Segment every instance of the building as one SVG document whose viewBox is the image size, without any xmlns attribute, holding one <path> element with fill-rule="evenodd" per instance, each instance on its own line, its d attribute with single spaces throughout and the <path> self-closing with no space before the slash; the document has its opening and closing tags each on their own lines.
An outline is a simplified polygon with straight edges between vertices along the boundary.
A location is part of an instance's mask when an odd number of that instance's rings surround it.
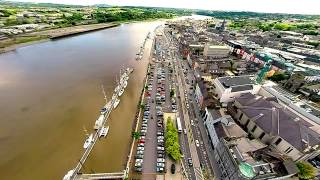
<svg viewBox="0 0 320 180">
<path fill-rule="evenodd" d="M 265 144 L 267 144 L 279 151 L 284 155 L 291 157 L 294 161 L 312 159 L 320 154 L 320 139 L 319 128 L 318 128 L 301 118 L 287 108 L 280 105 L 275 97 L 270 97 L 256 96 L 250 93 L 246 93 L 235 99 L 234 103 L 228 103 L 228 111 L 232 116 L 250 135 L 256 139 L 258 139 Z"/>
<path fill-rule="evenodd" d="M 292 160 L 283 158 L 276 152 L 269 150 L 266 145 L 257 140 L 252 140 L 243 137 L 232 140 L 221 139 L 217 145 L 214 151 L 214 156 L 217 161 L 217 164 L 222 173 L 222 177 L 217 177 L 217 179 L 232 180 L 246 180 L 253 179 L 257 180 L 276 179 L 278 180 L 283 179 L 287 179 L 297 174 L 298 170 L 295 164 Z"/>
<path fill-rule="evenodd" d="M 229 56 L 229 50 L 228 46 L 214 45 L 210 45 L 206 44 L 204 47 L 204 53 L 203 51 L 204 56 L 208 58 L 208 57 L 211 58 L 224 58 Z"/>
<path fill-rule="evenodd" d="M 260 89 L 261 85 L 257 84 L 255 81 L 253 76 L 228 76 L 224 77 L 220 77 L 215 79 L 214 82 L 214 86 L 215 92 L 221 103 L 224 103 L 224 105 L 227 105 L 225 104 L 234 100 L 234 98 L 239 97 L 241 94 L 250 92 L 250 93 L 254 94 L 258 93 L 259 89 Z"/>
<path fill-rule="evenodd" d="M 205 111 L 210 115 L 205 119 L 205 123 L 210 140 L 214 150 L 214 157 L 216 160 L 218 168 L 221 172 L 221 177 L 215 177 L 218 179 L 230 180 L 263 179 L 285 179 L 297 174 L 297 168 L 294 163 L 290 158 L 281 156 L 276 150 L 263 143 L 258 139 L 247 139 L 247 133 L 229 116 L 224 116 L 216 119 L 212 119 L 211 113 L 210 109 Z"/>
</svg>

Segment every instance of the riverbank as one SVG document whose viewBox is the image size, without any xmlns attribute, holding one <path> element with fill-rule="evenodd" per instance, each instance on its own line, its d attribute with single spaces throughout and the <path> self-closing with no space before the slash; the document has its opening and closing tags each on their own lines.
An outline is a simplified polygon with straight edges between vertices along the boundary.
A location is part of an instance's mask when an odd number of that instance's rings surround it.
<svg viewBox="0 0 320 180">
<path fill-rule="evenodd" d="M 120 25 L 120 23 L 103 23 L 101 24 L 83 25 L 70 27 L 54 29 L 47 30 L 36 32 L 29 33 L 21 35 L 11 38 L 0 41 L 0 53 L 4 53 L 7 52 L 12 51 L 18 48 L 41 42 L 49 41 L 51 39 L 55 39 L 69 36 L 79 34 L 103 29 L 110 28 Z"/>
</svg>

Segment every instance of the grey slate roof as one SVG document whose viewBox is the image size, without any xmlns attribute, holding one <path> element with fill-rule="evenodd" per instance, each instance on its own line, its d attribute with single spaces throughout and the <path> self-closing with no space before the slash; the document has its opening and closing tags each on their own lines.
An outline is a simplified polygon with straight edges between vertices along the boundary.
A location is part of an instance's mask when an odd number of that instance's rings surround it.
<svg viewBox="0 0 320 180">
<path fill-rule="evenodd" d="M 278 128 L 279 130 L 279 136 L 288 142 L 298 150 L 303 151 L 306 147 L 305 142 L 309 141 L 309 145 L 313 146 L 319 144 L 320 144 L 320 135 L 307 127 L 303 120 L 299 120 L 297 116 L 285 109 L 280 105 L 271 99 L 267 99 L 260 96 L 255 96 L 250 93 L 247 93 L 235 99 L 237 101 L 242 105 L 239 107 L 242 111 L 245 114 L 251 119 L 255 119 L 255 123 L 262 129 L 267 133 L 271 133 L 278 134 Z M 272 126 L 272 117 L 274 120 L 274 126 Z M 278 125 L 278 120 L 279 122 L 279 128 Z"/>
<path fill-rule="evenodd" d="M 226 88 L 237 86 L 250 85 L 256 84 L 256 83 L 253 79 L 252 81 L 249 77 L 251 76 L 225 76 L 227 77 L 222 77 L 218 78 L 218 79 L 222 85 Z"/>
</svg>

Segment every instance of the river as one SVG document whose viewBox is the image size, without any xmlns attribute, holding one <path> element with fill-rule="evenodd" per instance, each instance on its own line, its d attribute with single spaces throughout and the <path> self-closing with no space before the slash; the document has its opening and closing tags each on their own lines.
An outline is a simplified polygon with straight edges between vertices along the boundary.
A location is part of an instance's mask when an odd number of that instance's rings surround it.
<svg viewBox="0 0 320 180">
<path fill-rule="evenodd" d="M 152 30 L 162 22 L 157 22 L 149 22 L 126 24 L 113 28 L 46 42 L 19 48 L 17 50 L 0 55 L 0 173 L 1 179 L 30 179 L 34 180 L 41 179 L 61 179 L 66 172 L 75 167 L 83 152 L 83 144 L 86 137 L 84 128 L 93 133 L 93 125 L 99 114 L 99 110 L 104 102 L 101 85 L 106 89 L 109 98 L 114 88 L 116 76 L 122 66 L 130 66 L 135 68 L 126 90 L 117 109 L 113 111 L 107 123 L 110 127 L 107 138 L 98 141 L 84 166 L 83 172 L 110 172 L 123 170 L 129 147 L 129 142 L 131 138 L 131 130 L 142 85 L 142 81 L 146 73 L 147 57 L 142 61 L 135 61 L 134 59 L 148 32 Z M 150 46 L 145 50 L 150 52 Z"/>
</svg>

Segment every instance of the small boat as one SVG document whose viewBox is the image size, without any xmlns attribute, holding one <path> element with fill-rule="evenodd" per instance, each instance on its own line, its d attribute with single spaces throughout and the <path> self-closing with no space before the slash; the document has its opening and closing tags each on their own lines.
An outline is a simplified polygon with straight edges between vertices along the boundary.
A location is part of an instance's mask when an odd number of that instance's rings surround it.
<svg viewBox="0 0 320 180">
<path fill-rule="evenodd" d="M 114 108 L 115 109 L 119 104 L 120 103 L 120 99 L 118 98 L 117 98 L 114 103 L 113 109 Z"/>
<path fill-rule="evenodd" d="M 124 92 L 124 88 L 123 88 L 119 91 L 118 96 L 120 97 Z"/>
<path fill-rule="evenodd" d="M 86 140 L 83 146 L 84 149 L 86 149 L 93 143 L 94 139 L 93 138 L 93 134 L 90 134 L 90 135 Z"/>
<path fill-rule="evenodd" d="M 111 106 L 111 101 L 109 101 L 100 111 L 100 112 L 103 116 L 105 114 L 110 110 Z"/>
<path fill-rule="evenodd" d="M 109 130 L 109 126 L 107 127 L 102 127 L 99 132 L 99 137 L 103 137 L 101 136 L 106 137 L 107 135 Z"/>
<path fill-rule="evenodd" d="M 122 85 L 122 89 L 125 89 L 126 88 L 128 84 L 127 81 L 124 81 Z"/>
<path fill-rule="evenodd" d="M 103 122 L 105 118 L 105 116 L 101 114 L 96 121 L 94 127 L 95 130 L 99 129 L 103 124 Z"/>
<path fill-rule="evenodd" d="M 75 171 L 74 170 L 74 169 L 70 170 L 69 170 L 67 174 L 63 177 L 63 180 L 71 180 L 72 177 Z"/>
</svg>

